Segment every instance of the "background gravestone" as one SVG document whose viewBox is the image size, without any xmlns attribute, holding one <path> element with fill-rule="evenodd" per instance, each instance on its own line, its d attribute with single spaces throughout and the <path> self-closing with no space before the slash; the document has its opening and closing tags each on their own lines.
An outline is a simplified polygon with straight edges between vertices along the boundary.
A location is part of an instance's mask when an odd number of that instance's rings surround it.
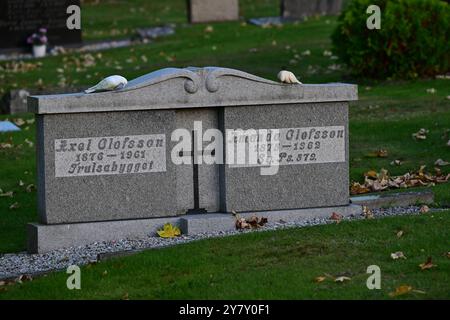
<svg viewBox="0 0 450 320">
<path fill-rule="evenodd" d="M 282 18 L 289 18 L 296 19 L 303 18 L 316 15 L 338 15 L 341 11 L 343 4 L 343 0 L 282 0 L 281 5 Z"/>
<path fill-rule="evenodd" d="M 238 0 L 189 0 L 189 19 L 191 23 L 211 22 L 216 21 L 233 21 L 239 19 L 239 4 Z"/>
<path fill-rule="evenodd" d="M 39 29 L 37 28 L 44 27 L 48 29 L 49 45 L 75 44 L 81 42 L 81 30 L 69 30 L 66 25 L 66 21 L 69 16 L 66 12 L 67 7 L 71 5 L 80 5 L 80 0 L 48 0 L 44 1 L 36 0 L 0 0 L 0 48 L 18 48 L 27 46 L 26 38 Z"/>
</svg>

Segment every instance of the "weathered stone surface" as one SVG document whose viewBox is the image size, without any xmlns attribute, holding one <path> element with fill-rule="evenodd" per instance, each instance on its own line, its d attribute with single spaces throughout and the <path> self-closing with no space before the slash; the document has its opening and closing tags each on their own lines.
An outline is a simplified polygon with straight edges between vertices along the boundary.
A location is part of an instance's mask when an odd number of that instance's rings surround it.
<svg viewBox="0 0 450 320">
<path fill-rule="evenodd" d="M 193 154 L 191 149 L 189 155 L 193 162 L 189 165 L 185 164 L 177 165 L 177 199 L 180 199 L 184 207 L 188 206 L 191 209 L 198 207 L 197 209 L 204 209 L 210 212 L 217 212 L 220 206 L 219 201 L 219 169 L 217 165 L 209 165 L 204 163 L 198 164 L 195 173 L 194 168 Z M 185 109 L 177 110 L 176 114 L 177 120 L 177 128 L 182 128 L 191 132 L 191 137 L 194 138 L 194 126 L 196 121 L 201 127 L 203 132 L 212 128 L 216 129 L 219 127 L 218 122 L 218 110 L 213 108 L 206 108 L 202 109 Z M 201 146 L 202 151 L 208 145 L 208 141 L 202 141 Z M 194 180 L 194 174 L 198 175 Z"/>
<path fill-rule="evenodd" d="M 28 110 L 37 114 L 80 113 L 93 112 L 174 109 L 186 109 L 193 108 L 235 106 L 256 106 L 276 104 L 352 101 L 357 100 L 357 85 L 339 83 L 292 85 L 279 83 L 255 76 L 238 70 L 214 67 L 188 68 L 183 69 L 169 68 L 159 70 L 132 80 L 121 90 L 110 92 L 102 92 L 91 94 L 79 93 L 56 95 L 45 95 L 28 97 Z"/>
<path fill-rule="evenodd" d="M 143 218 L 155 216 L 172 216 L 183 213 L 189 208 L 179 208 L 174 200 L 176 193 L 176 167 L 170 160 L 170 134 L 175 128 L 175 110 L 161 110 L 156 112 L 142 112 L 136 111 L 124 113 L 111 112 L 103 113 L 62 114 L 53 116 L 37 116 L 38 183 L 38 205 L 41 222 L 51 224 L 62 223 Z M 164 149 L 158 170 L 149 170 L 150 157 L 141 158 L 138 150 L 139 159 L 119 160 L 123 156 L 127 158 L 130 149 L 134 158 L 136 150 L 123 145 L 125 139 L 142 135 L 165 135 Z M 128 167 L 124 168 L 126 174 L 112 174 L 113 166 L 108 156 L 115 153 L 116 171 L 121 170 L 121 163 L 141 163 L 140 168 L 137 173 L 135 165 L 130 173 Z M 85 142 L 84 149 L 80 152 L 81 143 L 76 146 L 76 152 L 69 151 L 71 141 L 76 141 L 75 137 Z M 89 167 L 92 171 L 96 163 L 95 173 L 90 172 L 86 175 L 78 175 L 77 171 L 82 166 Z M 60 153 L 71 153 L 65 166 L 57 161 Z M 93 147 L 100 139 L 106 139 L 108 143 L 103 151 Z M 111 139 L 121 142 L 117 150 L 109 144 Z M 67 141 L 66 151 L 57 152 L 64 147 L 59 143 L 63 140 Z M 87 154 L 87 161 L 77 161 L 76 155 L 83 156 Z M 89 150 L 86 140 L 93 139 L 92 145 Z M 138 149 L 148 153 L 154 147 Z M 145 163 L 149 164 L 147 170 L 142 170 Z M 98 157 L 100 152 L 104 153 L 101 161 Z M 102 164 L 102 172 L 97 172 Z M 109 172 L 104 172 L 109 164 Z M 76 173 L 70 173 L 75 167 Z M 112 137 L 123 137 L 116 140 Z"/>
<path fill-rule="evenodd" d="M 23 89 L 16 90 L 12 90 L 3 97 L 2 106 L 2 113 L 11 114 L 18 114 L 27 112 L 27 99 L 30 94 L 29 90 Z"/>
<path fill-rule="evenodd" d="M 239 19 L 239 4 L 238 0 L 189 0 L 189 19 L 191 23 L 213 22 L 224 21 L 233 21 Z"/>
<path fill-rule="evenodd" d="M 335 137 L 330 143 L 325 144 L 329 139 L 293 139 L 290 144 L 305 142 L 304 151 L 299 150 L 293 154 L 295 160 L 300 152 L 302 157 L 301 161 L 280 165 L 277 174 L 271 175 L 261 175 L 261 166 L 250 166 L 236 167 L 228 165 L 221 167 L 223 177 L 222 210 L 229 211 L 272 210 L 345 205 L 349 203 L 348 152 L 348 103 L 329 103 L 276 105 L 261 107 L 224 108 L 223 123 L 223 130 L 238 128 L 247 129 L 268 129 L 303 128 L 305 132 L 313 130 L 326 132 L 338 125 L 341 134 L 340 138 Z M 303 155 L 318 154 L 315 161 L 305 161 Z M 330 157 L 335 159 L 331 162 L 321 163 L 318 150 L 323 154 L 323 159 Z M 286 152 L 283 148 L 284 143 L 280 140 L 280 152 Z M 308 149 L 309 142 L 313 142 L 312 149 Z M 338 149 L 332 148 L 338 144 L 342 145 Z M 316 149 L 316 141 L 322 144 Z M 287 131 L 281 129 L 280 134 Z M 292 146 L 288 149 L 292 152 Z"/>
<path fill-rule="evenodd" d="M 281 9 L 282 7 L 282 17 L 288 19 L 300 19 L 316 15 L 336 15 L 340 13 L 343 5 L 343 0 L 282 0 Z"/>
</svg>

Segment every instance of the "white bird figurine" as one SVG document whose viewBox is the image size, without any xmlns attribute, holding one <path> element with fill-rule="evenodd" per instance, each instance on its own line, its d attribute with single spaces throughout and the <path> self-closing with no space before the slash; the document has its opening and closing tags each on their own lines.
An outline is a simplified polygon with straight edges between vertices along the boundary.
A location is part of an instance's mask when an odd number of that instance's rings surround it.
<svg viewBox="0 0 450 320">
<path fill-rule="evenodd" d="M 282 83 L 293 84 L 302 84 L 296 77 L 293 73 L 284 69 L 282 69 L 278 74 L 278 78 Z"/>
<path fill-rule="evenodd" d="M 106 77 L 97 84 L 94 86 L 89 88 L 84 91 L 86 93 L 90 93 L 104 91 L 112 91 L 120 89 L 124 87 L 127 83 L 127 79 L 122 76 L 118 75 L 114 75 Z"/>
</svg>

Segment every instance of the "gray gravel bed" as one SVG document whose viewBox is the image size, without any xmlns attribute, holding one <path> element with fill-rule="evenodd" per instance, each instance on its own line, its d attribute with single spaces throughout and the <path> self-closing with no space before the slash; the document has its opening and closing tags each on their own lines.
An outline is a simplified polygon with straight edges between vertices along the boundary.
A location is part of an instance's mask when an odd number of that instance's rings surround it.
<svg viewBox="0 0 450 320">
<path fill-rule="evenodd" d="M 327 218 L 313 218 L 315 219 L 306 220 L 299 222 L 278 222 L 270 221 L 262 228 L 255 230 L 235 230 L 228 232 L 215 232 L 192 235 L 183 235 L 179 237 L 167 239 L 154 236 L 150 236 L 144 239 L 123 239 L 118 241 L 98 242 L 82 246 L 55 250 L 51 252 L 43 254 L 28 254 L 25 252 L 0 255 L 0 279 L 11 279 L 23 275 L 36 275 L 52 271 L 65 269 L 71 265 L 82 265 L 97 262 L 99 255 L 107 253 L 115 253 L 165 247 L 213 237 L 221 237 L 249 232 L 257 232 L 297 227 L 301 227 L 325 224 L 334 222 Z M 398 215 L 415 214 L 419 214 L 419 207 L 415 206 L 408 207 L 395 207 L 384 209 L 378 209 L 372 210 L 375 218 Z M 351 216 L 343 219 L 346 220 L 353 220 L 364 219 L 364 216 Z M 433 212 L 441 209 L 432 209 Z"/>
</svg>

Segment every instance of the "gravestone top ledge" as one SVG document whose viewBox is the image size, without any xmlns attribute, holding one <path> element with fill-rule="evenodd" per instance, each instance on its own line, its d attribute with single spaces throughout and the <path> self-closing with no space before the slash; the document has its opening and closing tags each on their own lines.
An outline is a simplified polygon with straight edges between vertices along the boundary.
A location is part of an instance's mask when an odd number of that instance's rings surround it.
<svg viewBox="0 0 450 320">
<path fill-rule="evenodd" d="M 50 114 L 73 113 L 124 111 L 173 109 L 206 107 L 241 106 L 305 103 L 346 101 L 358 100 L 357 85 L 339 83 L 319 84 L 285 84 L 276 82 L 234 69 L 214 67 L 196 68 L 191 67 L 187 68 L 167 68 L 152 72 L 132 80 L 124 88 L 114 91 L 92 93 L 88 94 L 82 93 L 32 96 L 28 98 L 28 110 L 37 114 Z"/>
</svg>

